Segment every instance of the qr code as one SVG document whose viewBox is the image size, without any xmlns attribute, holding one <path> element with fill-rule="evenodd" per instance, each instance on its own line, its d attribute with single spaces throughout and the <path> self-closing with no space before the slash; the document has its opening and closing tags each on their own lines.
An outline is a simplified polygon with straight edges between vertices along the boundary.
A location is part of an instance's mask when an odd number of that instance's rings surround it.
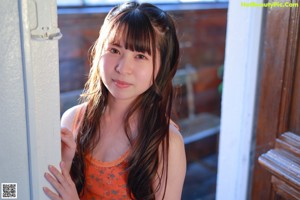
<svg viewBox="0 0 300 200">
<path fill-rule="evenodd" d="M 1 183 L 1 198 L 4 199 L 17 199 L 17 183 Z"/>
</svg>

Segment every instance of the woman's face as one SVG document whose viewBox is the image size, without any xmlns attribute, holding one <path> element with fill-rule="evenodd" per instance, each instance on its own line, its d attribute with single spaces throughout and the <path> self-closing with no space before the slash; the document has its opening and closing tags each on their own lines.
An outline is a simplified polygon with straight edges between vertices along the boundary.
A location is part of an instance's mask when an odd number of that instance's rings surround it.
<svg viewBox="0 0 300 200">
<path fill-rule="evenodd" d="M 160 64 L 158 50 L 156 53 L 156 68 L 155 73 L 154 70 L 153 55 L 150 55 L 146 52 L 144 53 L 130 50 L 125 48 L 124 36 L 120 36 L 117 42 L 107 42 L 104 46 L 103 52 L 100 61 L 100 72 L 101 78 L 104 84 L 108 90 L 111 96 L 116 99 L 132 101 L 147 90 L 152 84 L 153 72 L 155 77 L 156 77 Z"/>
</svg>

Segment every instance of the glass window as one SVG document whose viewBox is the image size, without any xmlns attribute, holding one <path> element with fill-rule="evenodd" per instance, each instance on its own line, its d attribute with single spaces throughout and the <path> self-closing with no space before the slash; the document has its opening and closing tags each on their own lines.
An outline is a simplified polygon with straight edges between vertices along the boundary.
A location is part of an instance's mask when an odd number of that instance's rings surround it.
<svg viewBox="0 0 300 200">
<path fill-rule="evenodd" d="M 57 5 L 60 6 L 83 6 L 84 2 L 83 1 L 85 0 L 57 0 Z"/>
<path fill-rule="evenodd" d="M 89 6 L 106 5 L 110 5 L 119 4 L 124 2 L 124 0 L 57 0 L 58 7 L 59 6 Z M 143 3 L 141 2 L 158 3 L 182 3 L 201 2 L 226 2 L 229 0 L 165 0 L 163 1 L 159 0 L 137 0 L 137 2 Z"/>
</svg>

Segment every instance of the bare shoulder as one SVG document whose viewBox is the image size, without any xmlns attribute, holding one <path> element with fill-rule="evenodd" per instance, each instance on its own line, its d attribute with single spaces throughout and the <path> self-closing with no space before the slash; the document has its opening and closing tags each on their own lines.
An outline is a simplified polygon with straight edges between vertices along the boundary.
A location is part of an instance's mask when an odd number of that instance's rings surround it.
<svg viewBox="0 0 300 200">
<path fill-rule="evenodd" d="M 66 128 L 71 131 L 72 131 L 73 127 L 73 124 L 77 115 L 79 114 L 80 110 L 85 109 L 86 105 L 86 103 L 83 103 L 70 108 L 64 112 L 61 118 L 61 126 L 62 128 Z"/>
<path fill-rule="evenodd" d="M 175 161 L 173 160 L 173 162 L 179 162 L 178 161 L 178 156 L 181 155 L 181 161 L 185 162 L 185 148 L 184 141 L 182 135 L 179 130 L 178 126 L 174 123 L 172 122 L 170 123 L 169 132 L 169 154 L 171 161 L 171 163 L 173 158 Z"/>
<path fill-rule="evenodd" d="M 186 172 L 186 158 L 184 141 L 182 136 L 178 128 L 175 123 L 171 121 L 169 129 L 169 145 L 168 166 L 167 173 L 168 175 L 167 180 L 167 184 L 163 181 L 162 180 L 162 185 L 166 184 L 166 189 L 164 199 L 167 200 L 180 200 L 181 198 L 182 190 Z M 164 193 L 163 190 L 164 186 L 163 188 L 162 186 L 156 194 L 156 199 L 162 199 Z"/>
<path fill-rule="evenodd" d="M 169 138 L 170 145 L 184 145 L 184 140 L 181 133 L 180 132 L 178 127 L 172 120 L 169 127 L 169 132 L 170 140 Z"/>
</svg>

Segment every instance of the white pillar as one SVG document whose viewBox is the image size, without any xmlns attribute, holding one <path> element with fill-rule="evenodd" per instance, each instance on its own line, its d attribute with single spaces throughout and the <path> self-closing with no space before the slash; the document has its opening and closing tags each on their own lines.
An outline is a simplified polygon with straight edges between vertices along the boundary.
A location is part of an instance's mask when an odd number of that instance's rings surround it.
<svg viewBox="0 0 300 200">
<path fill-rule="evenodd" d="M 262 16 L 262 8 L 256 8 L 242 7 L 240 2 L 248 2 L 243 0 L 229 1 L 226 43 L 224 81 L 222 98 L 221 121 L 221 127 L 219 147 L 218 173 L 217 178 L 217 189 L 216 200 L 242 200 L 247 199 L 249 187 L 250 164 L 251 158 L 251 149 L 253 133 L 253 123 L 255 104 L 256 87 L 257 83 L 259 62 L 259 48 L 261 36 Z M 259 0 L 255 2 L 264 2 Z"/>
<path fill-rule="evenodd" d="M 57 166 L 60 160 L 60 146 L 59 91 L 58 60 L 58 44 L 55 35 L 57 23 L 56 4 L 56 0 L 22 0 L 16 1 L 6 0 L 2 0 L 0 8 L 0 45 L 1 52 L 0 57 L 0 89 L 1 93 L 0 98 L 0 145 L 1 149 L 0 158 L 0 183 L 18 183 L 18 199 L 42 200 L 46 198 L 43 192 L 42 187 L 48 184 L 44 178 L 44 173 L 47 169 L 48 164 L 53 164 Z M 43 36 L 37 40 L 39 35 Z M 41 20 L 41 13 L 44 13 Z M 43 27 L 43 30 L 38 28 Z"/>
</svg>

